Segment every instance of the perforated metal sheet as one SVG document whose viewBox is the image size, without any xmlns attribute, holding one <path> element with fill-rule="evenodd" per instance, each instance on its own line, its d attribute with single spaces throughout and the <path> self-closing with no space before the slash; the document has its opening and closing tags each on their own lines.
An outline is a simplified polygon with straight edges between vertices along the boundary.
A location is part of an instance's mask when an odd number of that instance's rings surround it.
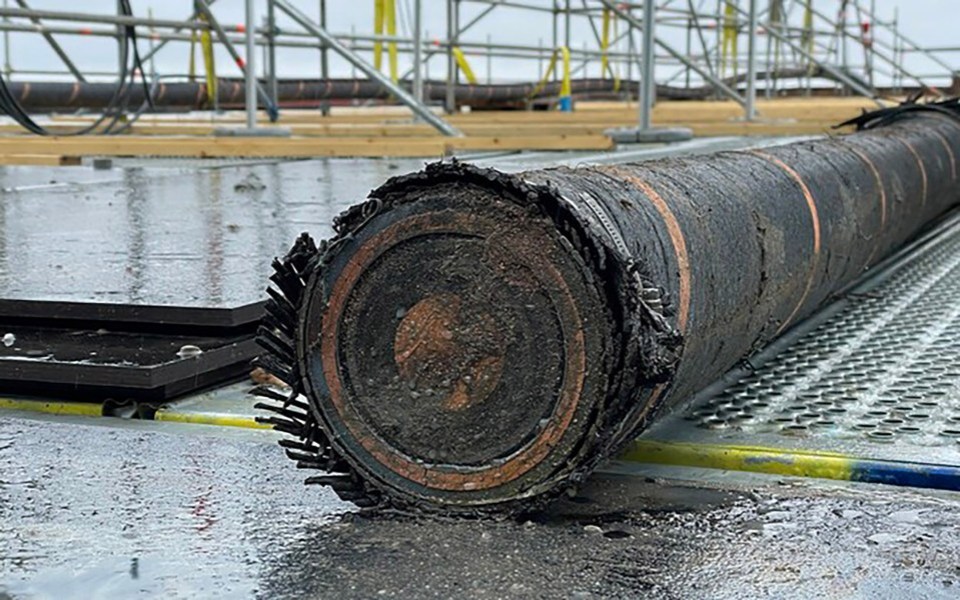
<svg viewBox="0 0 960 600">
<path fill-rule="evenodd" d="M 768 348 L 652 428 L 644 437 L 666 440 L 749 445 L 838 452 L 868 458 L 960 464 L 960 216 L 956 215 L 893 259 L 827 309 Z"/>
</svg>

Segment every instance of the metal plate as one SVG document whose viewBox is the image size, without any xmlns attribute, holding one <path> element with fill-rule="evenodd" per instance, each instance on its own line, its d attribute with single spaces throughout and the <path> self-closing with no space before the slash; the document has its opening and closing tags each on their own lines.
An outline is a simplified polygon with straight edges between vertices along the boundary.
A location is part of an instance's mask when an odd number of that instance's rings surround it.
<svg viewBox="0 0 960 600">
<path fill-rule="evenodd" d="M 68 398 L 86 401 L 97 401 L 107 398 L 119 399 L 160 400 L 173 397 L 241 376 L 249 372 L 249 362 L 259 351 L 250 332 L 224 337 L 206 337 L 198 335 L 166 335 L 117 331 L 38 328 L 0 324 L 5 341 L 0 347 L 0 389 L 8 393 L 42 394 L 46 397 Z M 203 353 L 193 356 L 178 356 L 178 351 L 187 344 L 201 348 Z"/>
<path fill-rule="evenodd" d="M 864 458 L 960 465 L 960 218 L 956 214 L 928 236 L 907 249 L 842 298 L 750 360 L 751 367 L 733 371 L 648 431 L 645 437 L 662 440 L 717 444 L 736 444 L 798 450 L 826 451 Z"/>
<path fill-rule="evenodd" d="M 263 314 L 264 302 L 256 302 L 234 307 L 201 307 L 98 303 L 94 302 L 64 302 L 33 300 L 0 299 L 0 323 L 35 323 L 62 322 L 103 323 L 114 327 L 118 324 L 129 326 L 138 325 L 137 329 L 152 326 L 162 327 L 166 331 L 182 328 L 231 329 L 255 324 Z"/>
</svg>

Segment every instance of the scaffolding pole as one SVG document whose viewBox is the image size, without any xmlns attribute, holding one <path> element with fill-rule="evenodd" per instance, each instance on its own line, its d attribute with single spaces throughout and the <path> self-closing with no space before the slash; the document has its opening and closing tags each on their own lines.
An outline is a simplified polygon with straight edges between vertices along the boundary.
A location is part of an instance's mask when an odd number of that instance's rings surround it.
<svg viewBox="0 0 960 600">
<path fill-rule="evenodd" d="M 268 54 L 267 59 L 268 63 L 270 95 L 275 105 L 278 104 L 278 84 L 276 66 L 276 36 L 277 32 L 276 21 L 276 12 L 273 0 L 267 0 L 267 26 L 268 30 L 267 35 Z"/>
<path fill-rule="evenodd" d="M 413 0 L 414 4 L 413 47 L 413 95 L 415 100 L 420 104 L 424 104 L 422 41 L 423 41 L 422 28 L 422 0 Z"/>
<path fill-rule="evenodd" d="M 456 104 L 455 87 L 457 80 L 457 66 L 454 52 L 459 34 L 458 14 L 459 2 L 456 0 L 447 0 L 447 33 L 448 43 L 446 48 L 447 66 L 447 79 L 445 103 L 444 106 L 447 113 L 452 115 L 456 110 Z"/>
<path fill-rule="evenodd" d="M 757 0 L 749 0 L 748 35 L 747 78 L 747 85 L 745 115 L 745 119 L 749 121 L 755 120 L 756 116 L 756 40 L 758 24 L 757 19 Z"/>
<path fill-rule="evenodd" d="M 201 14 L 206 18 L 208 23 L 245 77 L 248 72 L 253 72 L 248 66 L 248 62 L 241 57 L 225 31 L 213 14 L 209 7 L 210 2 L 206 0 L 198 0 L 196 5 Z M 266 91 L 258 82 L 254 73 L 247 83 L 253 83 L 253 98 L 259 96 L 265 106 L 271 121 L 276 121 L 278 117 L 278 111 Z M 247 28 L 245 42 L 249 45 L 247 50 L 249 54 L 256 28 L 252 26 Z M 252 15 L 252 6 L 249 9 Z"/>
<path fill-rule="evenodd" d="M 655 4 L 654 0 L 645 0 L 643 5 L 642 38 L 642 69 L 638 104 L 639 114 L 639 125 L 642 130 L 649 130 L 652 126 L 652 111 L 656 94 L 655 71 Z"/>
<path fill-rule="evenodd" d="M 325 30 L 319 27 L 304 14 L 287 0 L 274 0 L 278 9 L 285 13 L 307 31 L 328 45 L 331 50 L 346 60 L 366 75 L 381 85 L 397 98 L 400 102 L 407 106 L 418 116 L 445 135 L 450 136 L 461 136 L 461 132 L 433 113 L 426 107 L 405 90 L 378 71 L 371 65 Z"/>
<path fill-rule="evenodd" d="M 255 21 L 254 0 L 245 0 L 246 45 L 245 86 L 246 124 L 248 131 L 256 130 L 257 94 L 257 83 L 255 65 L 256 56 L 255 35 L 256 25 Z"/>
<path fill-rule="evenodd" d="M 837 80 L 841 82 L 857 93 L 874 100 L 878 106 L 883 107 L 883 103 L 878 100 L 875 91 L 866 87 L 835 67 L 820 60 L 784 35 L 778 32 L 774 28 L 764 26 L 765 31 L 770 35 L 790 47 L 798 54 L 812 63 L 818 66 Z M 742 15 L 746 14 L 744 10 L 737 6 L 731 5 L 736 12 Z"/>
<path fill-rule="evenodd" d="M 41 35 L 71 73 L 78 81 L 84 82 L 87 80 L 63 49 L 50 33 L 40 30 Z M 24 0 L 16 0 L 16 2 L 23 10 L 31 10 Z M 39 27 L 43 25 L 38 17 L 30 17 L 30 21 Z"/>
<path fill-rule="evenodd" d="M 726 96 L 732 99 L 742 106 L 745 106 L 745 99 L 738 93 L 720 79 L 698 65 L 668 44 L 654 37 L 655 44 L 664 50 L 678 61 L 692 69 Z M 637 19 L 623 9 L 621 5 L 612 0 L 600 0 L 600 2 L 626 21 L 632 27 L 642 31 L 643 25 Z"/>
</svg>

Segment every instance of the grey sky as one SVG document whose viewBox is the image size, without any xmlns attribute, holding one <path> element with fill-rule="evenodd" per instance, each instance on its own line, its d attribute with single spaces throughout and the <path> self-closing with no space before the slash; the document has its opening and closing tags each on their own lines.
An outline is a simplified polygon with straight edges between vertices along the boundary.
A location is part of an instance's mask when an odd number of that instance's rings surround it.
<svg viewBox="0 0 960 600">
<path fill-rule="evenodd" d="M 879 16 L 890 21 L 898 8 L 902 32 L 924 46 L 960 45 L 956 38 L 958 0 L 875 0 Z M 537 45 L 541 39 L 546 46 L 551 45 L 552 27 L 550 14 L 499 7 L 466 35 L 465 40 L 478 42 L 491 41 L 512 44 Z M 62 44 L 83 70 L 113 72 L 116 64 L 116 44 L 106 39 L 93 37 L 59 36 Z M 14 71 L 33 69 L 61 69 L 58 59 L 37 34 L 14 33 L 10 37 L 10 57 Z M 354 29 L 359 33 L 372 33 L 373 0 L 328 0 L 329 29 L 342 35 Z M 286 49 L 278 54 L 280 75 L 316 77 L 319 69 L 318 52 L 310 49 Z M 149 9 L 156 18 L 181 19 L 190 14 L 191 0 L 131 0 L 135 13 L 145 16 Z M 115 0 L 28 0 L 32 7 L 40 9 L 113 13 Z M 535 79 L 538 72 L 536 61 L 498 59 L 491 62 L 494 80 Z M 161 74 L 185 73 L 188 65 L 188 45 L 170 44 L 157 56 L 156 67 Z M 445 0 L 425 0 L 425 30 L 434 38 L 445 30 Z M 235 24 L 243 21 L 243 0 L 217 0 L 213 11 L 223 23 Z M 592 33 L 585 19 L 575 19 L 572 28 L 572 48 L 597 48 Z M 919 56 L 907 56 L 906 66 L 912 71 L 927 74 L 943 74 L 943 68 Z M 661 28 L 659 35 L 682 51 L 685 45 L 685 28 Z M 221 50 L 217 53 L 218 75 L 238 75 L 238 70 Z M 464 0 L 460 22 L 465 22 L 482 10 L 484 5 Z M 836 15 L 840 0 L 813 0 L 816 9 Z M 291 0 L 305 12 L 316 17 L 320 0 Z M 474 56 L 470 59 L 479 77 L 486 78 L 487 66 L 484 56 Z M 343 61 L 333 60 L 334 76 L 350 76 L 351 70 Z M 443 63 L 436 59 L 430 63 L 429 74 L 436 79 L 443 76 Z M 662 81 L 677 71 L 676 67 L 658 66 L 657 78 Z M 960 53 L 940 55 L 950 64 L 960 66 Z M 862 63 L 861 54 L 851 51 L 850 59 L 855 68 Z M 258 17 L 265 14 L 266 0 L 256 2 Z M 693 0 L 705 7 L 715 7 L 717 0 Z M 802 8 L 793 9 L 792 22 L 800 23 Z M 290 20 L 282 18 L 279 23 L 280 28 L 296 28 Z M 401 17 L 399 25 L 401 34 L 408 34 L 407 21 Z M 402 9 L 412 4 L 412 0 L 396 0 Z M 589 76 L 599 76 L 599 68 L 595 66 L 588 71 Z M 528 0 L 550 6 L 549 0 Z M 685 6 L 685 1 L 673 0 L 672 5 Z M 942 75 L 933 82 L 943 82 L 947 78 Z M 401 56 L 401 68 L 409 62 Z M 856 19 L 854 11 L 850 10 L 849 19 Z M 761 38 L 761 49 L 765 48 L 766 40 Z M 863 6 L 871 0 L 859 0 Z M 581 0 L 572 0 L 575 7 Z"/>
</svg>

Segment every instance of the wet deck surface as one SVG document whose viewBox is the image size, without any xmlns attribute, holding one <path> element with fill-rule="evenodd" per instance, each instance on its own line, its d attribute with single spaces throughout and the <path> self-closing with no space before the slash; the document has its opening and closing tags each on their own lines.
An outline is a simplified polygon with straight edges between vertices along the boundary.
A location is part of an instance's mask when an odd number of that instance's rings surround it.
<svg viewBox="0 0 960 600">
<path fill-rule="evenodd" d="M 10 594 L 46 597 L 116 597 L 173 595 L 179 597 L 223 596 L 244 597 L 259 589 L 264 572 L 279 560 L 283 544 L 301 539 L 305 528 L 322 525 L 350 508 L 324 489 L 305 495 L 300 472 L 275 467 L 286 459 L 271 438 L 251 432 L 239 437 L 223 430 L 216 438 L 192 432 L 170 434 L 148 423 L 129 423 L 127 427 L 105 427 L 75 422 L 26 420 L 4 416 L 0 420 L 0 529 L 0 572 Z"/>
<path fill-rule="evenodd" d="M 687 598 L 696 597 L 953 598 L 960 587 L 960 495 L 924 494 L 907 490 L 674 471 L 668 480 L 610 474 L 594 477 L 578 497 L 520 523 L 442 522 L 396 516 L 358 517 L 326 491 L 300 486 L 302 474 L 286 461 L 268 433 L 172 424 L 74 418 L 40 419 L 5 413 L 0 425 L 0 596 L 51 598 L 128 597 L 376 597 Z"/>
<path fill-rule="evenodd" d="M 176 159 L 118 159 L 111 170 L 95 170 L 91 167 L 0 167 L 0 294 L 1 298 L 214 307 L 235 307 L 262 300 L 273 257 L 284 254 L 298 234 L 306 230 L 319 240 L 331 235 L 332 218 L 393 176 L 419 170 L 426 162 L 421 159 L 332 159 L 276 161 Z M 617 153 L 545 152 L 464 157 L 485 166 L 517 171 L 558 163 L 571 165 L 615 160 L 632 160 L 790 141 L 786 139 L 713 138 L 665 147 L 629 148 Z"/>
<path fill-rule="evenodd" d="M 242 305 L 262 299 L 272 257 L 283 253 L 302 230 L 318 236 L 329 235 L 332 218 L 390 176 L 419 168 L 423 161 L 334 160 L 294 161 L 197 168 L 198 160 L 192 165 L 167 162 L 161 167 L 128 166 L 98 172 L 86 167 L 43 168 L 27 167 L 0 169 L 0 187 L 4 201 L 0 205 L 0 289 L 4 298 L 217 307 Z"/>
</svg>

